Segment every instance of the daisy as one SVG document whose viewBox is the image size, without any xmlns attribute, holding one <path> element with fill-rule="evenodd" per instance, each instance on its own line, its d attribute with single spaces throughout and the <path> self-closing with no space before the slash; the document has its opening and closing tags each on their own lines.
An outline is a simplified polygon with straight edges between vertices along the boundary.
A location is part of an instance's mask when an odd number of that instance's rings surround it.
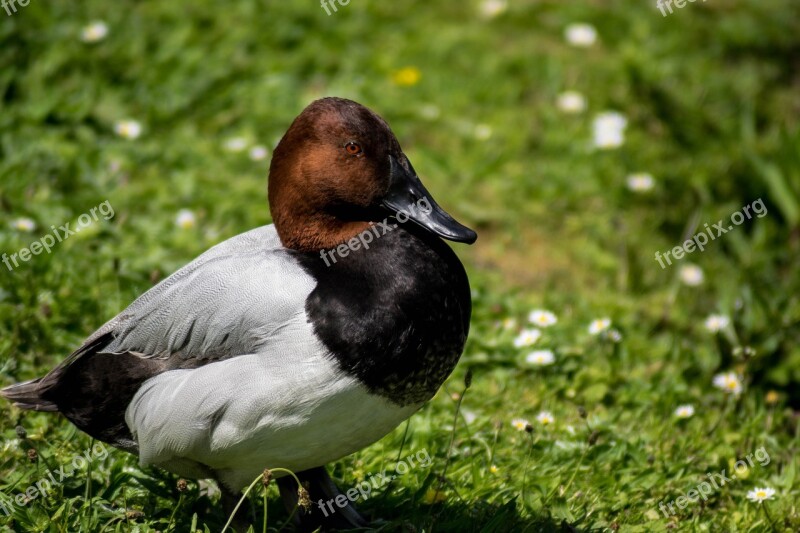
<svg viewBox="0 0 800 533">
<path fill-rule="evenodd" d="M 103 21 L 94 21 L 83 28 L 81 32 L 81 40 L 84 42 L 91 43 L 103 40 L 108 35 L 108 27 Z"/>
<path fill-rule="evenodd" d="M 132 120 L 122 120 L 115 123 L 114 128 L 114 132 L 119 136 L 126 139 L 135 139 L 140 136 L 142 129 L 141 125 L 138 121 Z"/>
<path fill-rule="evenodd" d="M 587 107 L 587 102 L 585 97 L 581 93 L 574 91 L 567 91 L 558 95 L 556 103 L 557 108 L 561 111 L 568 114 L 578 114 L 584 112 Z"/>
<path fill-rule="evenodd" d="M 513 419 L 511 423 L 513 427 L 519 431 L 525 431 L 525 430 L 529 425 L 529 424 L 528 420 L 520 418 L 516 418 L 518 419 Z"/>
<path fill-rule="evenodd" d="M 589 326 L 588 331 L 591 335 L 597 335 L 609 328 L 611 324 L 611 320 L 608 318 L 603 318 L 601 319 L 596 319 L 591 322 Z"/>
<path fill-rule="evenodd" d="M 546 366 L 552 364 L 555 360 L 554 353 L 550 350 L 537 350 L 529 353 L 526 358 L 526 361 L 531 364 L 538 366 Z"/>
<path fill-rule="evenodd" d="M 234 152 L 239 152 L 244 151 L 247 147 L 248 143 L 246 139 L 242 137 L 234 137 L 225 141 L 224 147 L 227 151 Z"/>
<path fill-rule="evenodd" d="M 507 8 L 507 4 L 506 0 L 485 0 L 480 4 L 480 9 L 481 15 L 485 18 L 493 18 L 505 12 Z"/>
<path fill-rule="evenodd" d="M 695 411 L 693 406 L 689 404 L 685 404 L 687 405 L 682 405 L 678 406 L 674 413 L 677 418 L 685 419 L 693 416 Z"/>
<path fill-rule="evenodd" d="M 701 268 L 692 264 L 688 264 L 686 265 L 682 265 L 679 271 L 680 280 L 687 286 L 697 286 L 703 283 L 704 279 L 704 275 Z"/>
<path fill-rule="evenodd" d="M 492 129 L 489 125 L 485 124 L 479 124 L 475 126 L 473 133 L 474 137 L 479 140 L 488 140 L 492 135 Z"/>
<path fill-rule="evenodd" d="M 537 415 L 536 420 L 543 425 L 548 425 L 553 424 L 555 420 L 552 414 L 548 411 L 542 411 Z"/>
<path fill-rule="evenodd" d="M 540 327 L 548 327 L 555 324 L 557 322 L 557 318 L 555 314 L 551 312 L 546 310 L 537 309 L 530 312 L 528 317 L 529 321 L 534 324 Z"/>
<path fill-rule="evenodd" d="M 36 227 L 35 222 L 31 219 L 26 217 L 22 217 L 11 221 L 11 227 L 19 231 L 30 232 L 34 231 Z"/>
<path fill-rule="evenodd" d="M 726 328 L 729 324 L 729 318 L 724 315 L 712 314 L 707 317 L 705 321 L 705 326 L 710 332 L 715 333 L 720 331 Z"/>
<path fill-rule="evenodd" d="M 417 84 L 421 78 L 421 71 L 415 67 L 404 67 L 394 72 L 392 76 L 392 81 L 399 86 L 412 86 Z"/>
<path fill-rule="evenodd" d="M 624 142 L 624 131 L 627 125 L 627 119 L 621 114 L 613 111 L 609 111 L 597 115 L 594 120 L 593 125 L 593 136 L 595 146 L 602 149 L 619 148 Z"/>
<path fill-rule="evenodd" d="M 593 45 L 597 38 L 597 31 L 592 25 L 584 23 L 574 23 L 576 24 L 571 24 L 565 28 L 564 35 L 567 42 L 573 46 L 582 47 L 588 47 Z"/>
<path fill-rule="evenodd" d="M 517 323 L 516 319 L 512 318 L 509 317 L 502 320 L 501 324 L 503 329 L 508 330 L 515 329 L 517 325 Z"/>
<path fill-rule="evenodd" d="M 767 487 L 763 488 L 756 488 L 751 491 L 747 492 L 747 497 L 750 501 L 760 503 L 771 499 L 777 493 L 774 489 Z"/>
<path fill-rule="evenodd" d="M 518 348 L 528 347 L 534 344 L 541 336 L 541 332 L 537 329 L 523 329 L 519 334 L 514 340 L 514 346 Z"/>
<path fill-rule="evenodd" d="M 636 173 L 628 176 L 626 179 L 628 189 L 634 192 L 646 192 L 653 189 L 655 182 L 653 176 L 648 173 Z"/>
<path fill-rule="evenodd" d="M 721 373 L 714 376 L 713 381 L 713 385 L 718 388 L 733 395 L 737 395 L 741 393 L 743 389 L 741 378 L 734 372 L 729 372 L 725 373 Z"/>
<path fill-rule="evenodd" d="M 195 226 L 196 222 L 196 218 L 194 214 L 191 210 L 187 209 L 181 209 L 178 213 L 176 217 L 175 222 L 177 226 L 183 229 L 189 229 Z"/>
<path fill-rule="evenodd" d="M 259 161 L 265 159 L 268 154 L 267 148 L 261 145 L 256 145 L 251 148 L 249 152 L 249 156 L 251 160 L 255 161 Z"/>
</svg>

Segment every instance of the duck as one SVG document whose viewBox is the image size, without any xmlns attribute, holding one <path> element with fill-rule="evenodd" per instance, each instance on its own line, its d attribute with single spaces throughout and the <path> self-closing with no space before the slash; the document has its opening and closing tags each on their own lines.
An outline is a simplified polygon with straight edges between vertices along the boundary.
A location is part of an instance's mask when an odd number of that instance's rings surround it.
<svg viewBox="0 0 800 533">
<path fill-rule="evenodd" d="M 468 335 L 472 308 L 469 281 L 463 265 L 445 240 L 471 245 L 478 234 L 457 221 L 438 204 L 425 187 L 386 121 L 373 111 L 352 100 L 329 96 L 312 102 L 296 117 L 274 150 L 269 170 L 267 193 L 272 222 L 219 243 L 150 289 L 92 334 L 68 357 L 44 376 L 5 388 L 0 393 L 20 409 L 59 413 L 90 437 L 137 455 L 140 466 L 153 465 L 186 478 L 217 480 L 228 506 L 240 497 L 242 489 L 267 468 L 281 467 L 296 473 L 312 501 L 327 501 L 341 494 L 324 466 L 359 451 L 390 433 L 434 396 L 459 361 Z M 316 505 L 298 515 L 307 527 L 363 527 L 369 522 L 350 504 L 336 514 L 321 516 Z M 293 476 L 277 477 L 284 503 L 296 506 L 298 486 Z"/>
</svg>

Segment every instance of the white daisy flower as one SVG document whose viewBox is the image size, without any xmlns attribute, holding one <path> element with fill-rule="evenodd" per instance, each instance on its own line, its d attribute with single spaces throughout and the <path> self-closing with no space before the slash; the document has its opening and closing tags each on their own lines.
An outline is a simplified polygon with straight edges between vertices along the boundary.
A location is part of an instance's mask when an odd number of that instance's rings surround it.
<svg viewBox="0 0 800 533">
<path fill-rule="evenodd" d="M 684 284 L 688 286 L 697 286 L 703 283 L 704 279 L 704 275 L 701 268 L 693 264 L 687 264 L 681 266 L 679 270 L 679 277 Z"/>
<path fill-rule="evenodd" d="M 707 317 L 705 321 L 705 326 L 710 332 L 715 333 L 720 331 L 724 329 L 728 326 L 730 321 L 728 317 L 724 315 L 712 314 Z"/>
<path fill-rule="evenodd" d="M 646 192 L 652 190 L 655 184 L 655 181 L 652 175 L 648 173 L 636 173 L 628 176 L 626 179 L 628 189 L 634 192 Z"/>
<path fill-rule="evenodd" d="M 588 47 L 593 45 L 597 38 L 597 32 L 593 25 L 583 23 L 574 23 L 566 27 L 564 33 L 565 38 L 568 43 L 574 46 L 581 47 Z"/>
<path fill-rule="evenodd" d="M 734 395 L 739 395 L 743 390 L 742 378 L 734 372 L 727 372 L 715 375 L 713 379 L 713 385 L 717 388 Z"/>
<path fill-rule="evenodd" d="M 695 411 L 693 405 L 687 404 L 685 405 L 681 405 L 677 407 L 674 413 L 677 418 L 685 419 L 693 416 Z"/>
<path fill-rule="evenodd" d="M 35 230 L 36 226 L 35 222 L 31 219 L 26 217 L 23 217 L 12 220 L 10 223 L 11 227 L 18 231 L 31 232 Z"/>
<path fill-rule="evenodd" d="M 480 9 L 481 15 L 485 18 L 493 18 L 505 12 L 507 8 L 507 4 L 506 0 L 485 0 L 480 4 Z"/>
<path fill-rule="evenodd" d="M 240 137 L 235 137 L 225 140 L 224 147 L 227 151 L 234 152 L 239 152 L 243 151 L 247 148 L 248 144 L 247 138 Z"/>
<path fill-rule="evenodd" d="M 767 487 L 763 488 L 755 488 L 747 493 L 746 497 L 753 502 L 761 503 L 768 500 L 771 500 L 776 493 L 774 489 Z"/>
<path fill-rule="evenodd" d="M 624 132 L 627 125 L 627 120 L 622 114 L 611 111 L 598 114 L 593 121 L 593 137 L 595 146 L 602 149 L 619 148 L 624 142 Z"/>
<path fill-rule="evenodd" d="M 556 103 L 557 108 L 564 113 L 573 114 L 578 114 L 584 112 L 587 107 L 587 102 L 585 97 L 581 93 L 574 91 L 567 91 L 558 95 Z"/>
<path fill-rule="evenodd" d="M 81 40 L 84 42 L 91 43 L 103 40 L 108 35 L 108 27 L 103 21 L 93 21 L 82 29 L 81 34 Z"/>
<path fill-rule="evenodd" d="M 492 135 L 492 129 L 489 125 L 485 124 L 479 124 L 475 126 L 473 133 L 476 139 L 481 140 L 488 140 Z"/>
<path fill-rule="evenodd" d="M 543 425 L 547 425 L 554 424 L 555 420 L 552 414 L 548 411 L 542 411 L 536 416 L 536 420 Z"/>
<path fill-rule="evenodd" d="M 119 136 L 126 139 L 136 139 L 141 135 L 142 129 L 141 125 L 138 121 L 132 120 L 122 120 L 116 122 L 114 126 L 114 132 Z"/>
<path fill-rule="evenodd" d="M 520 348 L 527 347 L 532 345 L 538 341 L 541 336 L 541 332 L 537 329 L 525 329 L 520 332 L 518 336 L 514 339 L 513 343 L 515 347 Z"/>
<path fill-rule="evenodd" d="M 555 314 L 549 311 L 540 309 L 535 310 L 531 311 L 528 317 L 529 321 L 537 326 L 542 327 L 548 327 L 555 324 L 557 322 L 557 318 Z"/>
<path fill-rule="evenodd" d="M 537 350 L 529 353 L 526 357 L 526 361 L 531 364 L 538 366 L 547 366 L 552 364 L 555 362 L 555 358 L 554 353 L 550 350 Z"/>
<path fill-rule="evenodd" d="M 597 335 L 608 329 L 611 325 L 611 320 L 608 318 L 603 318 L 601 319 L 596 319 L 591 322 L 589 326 L 588 331 L 591 335 Z"/>
<path fill-rule="evenodd" d="M 175 220 L 175 224 L 179 227 L 183 229 L 189 229 L 195 226 L 196 222 L 196 218 L 194 214 L 191 210 L 187 209 L 181 209 L 178 213 Z"/>
<path fill-rule="evenodd" d="M 520 418 L 515 418 L 517 419 L 513 419 L 511 423 L 513 427 L 519 431 L 524 431 L 529 424 L 528 420 Z"/>
<path fill-rule="evenodd" d="M 517 323 L 516 319 L 508 317 L 502 320 L 501 325 L 504 330 L 511 330 L 516 328 L 517 324 Z"/>
<path fill-rule="evenodd" d="M 249 152 L 249 156 L 251 160 L 255 161 L 259 161 L 264 159 L 268 156 L 268 151 L 266 147 L 262 145 L 256 145 L 251 148 Z"/>
</svg>

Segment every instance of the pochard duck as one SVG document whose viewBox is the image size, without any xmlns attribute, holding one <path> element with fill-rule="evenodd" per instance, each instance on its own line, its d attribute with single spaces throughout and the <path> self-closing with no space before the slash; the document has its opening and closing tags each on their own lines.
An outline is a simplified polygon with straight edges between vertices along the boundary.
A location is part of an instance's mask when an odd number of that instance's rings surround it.
<svg viewBox="0 0 800 533">
<path fill-rule="evenodd" d="M 457 364 L 463 349 L 470 324 L 471 296 L 465 269 L 444 239 L 472 244 L 477 235 L 445 212 L 426 190 L 386 122 L 366 107 L 344 98 L 324 98 L 309 105 L 294 121 L 274 151 L 269 174 L 268 195 L 273 224 L 248 231 L 216 245 L 136 299 L 131 305 L 96 331 L 78 349 L 44 377 L 3 389 L 2 394 L 24 410 L 59 412 L 92 437 L 139 456 L 140 465 L 154 465 L 188 478 L 216 478 L 229 494 L 236 494 L 266 468 L 283 467 L 298 473 L 309 485 L 312 501 L 338 494 L 323 466 L 378 441 L 430 400 Z M 350 526 L 364 526 L 363 517 L 350 507 L 331 517 Z M 279 480 L 285 500 L 296 496 L 289 477 Z"/>
</svg>

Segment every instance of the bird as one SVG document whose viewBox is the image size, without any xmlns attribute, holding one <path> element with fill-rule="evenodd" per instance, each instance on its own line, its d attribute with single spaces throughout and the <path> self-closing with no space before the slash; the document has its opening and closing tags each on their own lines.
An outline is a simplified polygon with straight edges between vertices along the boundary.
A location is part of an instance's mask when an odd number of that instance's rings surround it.
<svg viewBox="0 0 800 533">
<path fill-rule="evenodd" d="M 432 398 L 459 361 L 468 335 L 472 308 L 470 284 L 464 267 L 446 240 L 472 245 L 478 235 L 445 212 L 425 187 L 386 121 L 366 106 L 345 98 L 327 97 L 311 102 L 294 120 L 274 150 L 269 170 L 267 192 L 272 224 L 252 229 L 215 245 L 146 292 L 88 337 L 80 347 L 44 376 L 5 388 L 0 393 L 20 409 L 59 413 L 89 436 L 138 456 L 139 464 L 156 466 L 186 478 L 218 480 L 228 507 L 264 469 L 280 467 L 296 472 L 313 501 L 334 498 L 340 493 L 324 466 L 363 449 L 391 432 Z M 362 527 L 369 523 L 351 504 L 332 516 L 321 516 L 314 506 L 299 515 L 300 527 Z M 289 476 L 277 479 L 286 506 L 297 504 L 297 483 Z"/>
</svg>

